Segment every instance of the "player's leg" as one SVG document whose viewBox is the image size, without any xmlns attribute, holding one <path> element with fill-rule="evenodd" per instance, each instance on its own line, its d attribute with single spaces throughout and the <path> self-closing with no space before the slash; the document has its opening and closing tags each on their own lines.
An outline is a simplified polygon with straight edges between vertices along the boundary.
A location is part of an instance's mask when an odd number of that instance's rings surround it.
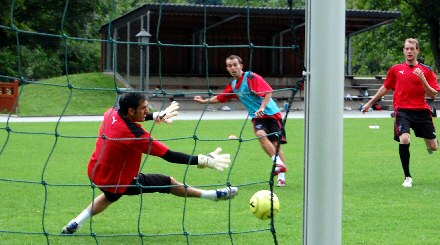
<svg viewBox="0 0 440 245">
<path fill-rule="evenodd" d="M 263 130 L 258 130 L 254 132 L 257 137 L 258 137 L 260 144 L 264 150 L 272 159 L 273 160 L 275 160 L 276 150 L 278 145 L 278 141 L 277 140 L 273 141 L 267 137 L 267 133 Z M 284 155 L 285 154 L 280 154 L 281 149 L 278 153 L 277 160 L 276 158 L 276 163 L 279 164 L 285 165 L 284 160 L 285 162 Z"/>
<path fill-rule="evenodd" d="M 285 162 L 286 162 L 283 149 L 282 146 L 283 145 L 280 145 L 278 154 L 282 161 Z M 275 147 L 276 148 L 278 144 L 278 142 L 275 142 L 276 145 L 274 145 Z"/>
<path fill-rule="evenodd" d="M 93 202 L 76 217 L 69 222 L 62 230 L 61 234 L 72 234 L 76 232 L 82 225 L 86 221 L 92 216 L 100 213 L 103 211 L 114 202 L 119 199 L 121 195 L 109 193 L 101 194 L 95 198 Z"/>
<path fill-rule="evenodd" d="M 112 201 L 108 200 L 105 194 L 101 194 L 94 199 L 93 203 L 90 204 L 87 208 L 87 209 L 92 215 L 96 215 L 102 212 L 103 211 L 115 201 L 117 200 Z"/>
<path fill-rule="evenodd" d="M 409 152 L 410 144 L 410 135 L 409 133 L 405 133 L 399 136 L 400 141 L 399 144 L 399 155 L 401 160 L 402 166 L 404 172 L 405 178 L 410 177 L 412 177 L 410 173 L 409 164 L 410 166 L 410 150 Z"/>
<path fill-rule="evenodd" d="M 258 137 L 260 144 L 266 153 L 268 155 L 271 157 L 275 155 L 276 153 L 276 149 L 273 143 L 268 139 L 267 134 L 264 130 L 257 130 L 256 132 L 255 130 L 255 135 Z"/>
<path fill-rule="evenodd" d="M 179 197 L 191 197 L 208 199 L 217 201 L 218 200 L 226 200 L 235 197 L 238 192 L 238 187 L 230 187 L 214 190 L 204 190 L 192 187 L 184 184 L 177 181 L 172 177 L 160 174 L 146 174 L 140 173 L 136 179 L 135 186 L 128 188 L 125 194 L 128 195 L 137 195 L 143 193 L 152 193 L 156 192 L 163 193 L 169 193 Z M 143 187 L 139 188 L 137 184 L 139 184 Z"/>
<path fill-rule="evenodd" d="M 277 186 L 282 187 L 286 185 L 286 181 L 285 174 L 287 172 L 287 168 L 285 162 L 284 154 L 280 145 L 278 153 L 277 155 L 277 149 L 280 135 L 271 133 L 277 133 L 281 131 L 281 121 L 272 118 L 268 118 L 264 119 L 254 119 L 253 121 L 255 134 L 259 139 L 261 146 L 276 164 L 275 173 L 278 177 Z M 287 143 L 284 132 L 281 136 L 281 143 Z"/>
<path fill-rule="evenodd" d="M 277 186 L 282 187 L 286 186 L 286 176 L 287 168 L 285 164 L 285 159 L 283 150 L 281 145 L 280 144 L 278 151 L 278 156 L 276 162 L 275 175 L 276 173 L 278 177 Z M 275 149 L 277 149 L 278 145 L 278 141 L 272 141 L 272 145 L 273 144 Z M 272 159 L 275 159 L 273 156 Z"/>
<path fill-rule="evenodd" d="M 281 146 L 277 156 L 276 155 L 276 150 L 278 145 L 278 141 L 272 141 L 267 137 L 267 133 L 263 130 L 258 130 L 254 132 L 256 136 L 259 137 L 259 141 L 262 147 L 266 153 L 270 156 L 272 160 L 271 163 L 276 162 L 275 173 L 278 177 L 277 186 L 284 187 L 286 184 L 285 172 L 287 171 L 287 168 L 284 162 L 284 154 L 282 153 Z"/>
<path fill-rule="evenodd" d="M 395 126 L 394 133 L 394 139 L 399 142 L 399 154 L 401 162 L 402 168 L 403 169 L 405 178 L 402 184 L 405 187 L 412 187 L 412 177 L 410 173 L 410 131 L 411 123 L 409 119 L 410 116 L 407 111 L 402 110 L 398 110 L 396 114 Z"/>
<path fill-rule="evenodd" d="M 436 133 L 435 126 L 433 121 L 432 114 L 428 111 L 422 111 L 417 114 L 417 121 L 418 123 L 414 125 L 414 132 L 417 137 L 419 137 L 424 138 L 428 153 L 431 154 L 435 151 L 437 151 L 439 147 L 438 141 L 436 137 Z"/>
<path fill-rule="evenodd" d="M 282 162 L 285 162 L 285 158 L 284 153 L 282 147 L 282 145 L 280 145 L 278 151 L 278 155 Z M 275 152 L 278 146 L 278 141 L 272 141 L 271 143 L 273 144 L 275 150 Z"/>
<path fill-rule="evenodd" d="M 171 194 L 181 197 L 191 197 L 207 199 L 216 201 L 221 200 L 226 200 L 234 198 L 238 193 L 238 187 L 227 187 L 215 190 L 204 190 L 189 186 L 186 186 L 181 183 L 177 181 L 172 177 L 170 177 L 172 187 L 170 191 Z"/>
<path fill-rule="evenodd" d="M 436 139 L 424 139 L 426 144 L 428 153 L 431 154 L 435 151 L 437 151 L 439 146 L 438 144 L 438 140 Z"/>
</svg>

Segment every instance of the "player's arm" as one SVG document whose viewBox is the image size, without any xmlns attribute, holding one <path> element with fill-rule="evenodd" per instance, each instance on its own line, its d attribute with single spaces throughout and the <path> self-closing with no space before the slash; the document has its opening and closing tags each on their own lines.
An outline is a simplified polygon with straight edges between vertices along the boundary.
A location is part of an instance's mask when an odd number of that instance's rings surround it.
<svg viewBox="0 0 440 245">
<path fill-rule="evenodd" d="M 145 117 L 145 121 L 155 120 L 153 118 L 153 113 L 147 113 Z"/>
<path fill-rule="evenodd" d="M 254 75 L 253 79 L 247 80 L 250 82 L 252 90 L 257 94 L 262 97 L 264 98 L 261 104 L 259 109 L 255 112 L 256 117 L 262 116 L 264 115 L 264 111 L 266 108 L 272 97 L 273 91 L 272 87 L 269 84 L 264 78 L 259 75 L 254 73 L 253 75 Z"/>
<path fill-rule="evenodd" d="M 197 103 L 204 104 L 209 104 L 224 103 L 228 102 L 231 98 L 234 98 L 235 94 L 234 96 L 233 90 L 231 84 L 228 84 L 224 90 L 219 94 L 217 95 L 206 99 L 200 96 L 195 96 L 194 99 Z"/>
<path fill-rule="evenodd" d="M 220 154 L 222 150 L 219 146 L 216 150 L 206 155 L 202 154 L 195 156 L 180 152 L 175 152 L 169 149 L 162 157 L 165 161 L 181 164 L 185 164 L 196 165 L 200 168 L 204 168 L 206 167 L 218 170 L 219 171 L 223 171 L 224 169 L 229 167 L 231 163 L 230 158 L 230 154 Z"/>
<path fill-rule="evenodd" d="M 424 83 L 424 86 L 426 93 L 430 98 L 434 100 L 437 94 L 437 90 L 436 90 L 430 86 L 427 82 L 425 83 L 424 81 L 423 85 Z"/>
<path fill-rule="evenodd" d="M 217 96 L 212 97 L 205 99 L 203 97 L 199 96 L 195 96 L 194 99 L 197 103 L 204 104 L 212 104 L 219 103 L 219 101 L 217 97 Z"/>
<path fill-rule="evenodd" d="M 424 73 L 420 68 L 416 68 L 413 73 L 417 75 L 418 77 L 422 82 L 426 93 L 431 99 L 435 99 L 436 93 L 437 95 L 437 90 L 431 86 L 428 82 L 427 78 L 425 77 Z M 434 81 L 437 82 L 437 80 Z"/>
<path fill-rule="evenodd" d="M 369 108 L 371 108 L 371 107 L 375 102 L 379 100 L 384 96 L 390 91 L 388 88 L 387 90 L 383 84 L 378 90 L 374 96 L 363 106 L 361 110 L 363 113 L 368 112 Z"/>
<path fill-rule="evenodd" d="M 176 152 L 169 149 L 161 158 L 169 162 L 181 164 L 185 164 L 196 165 L 198 164 L 197 156 L 195 156 L 180 152 Z"/>
<path fill-rule="evenodd" d="M 266 93 L 260 107 L 255 113 L 256 116 L 259 117 L 264 115 L 264 110 L 266 109 L 267 105 L 270 101 L 272 96 L 272 92 L 268 92 L 270 93 Z"/>
</svg>

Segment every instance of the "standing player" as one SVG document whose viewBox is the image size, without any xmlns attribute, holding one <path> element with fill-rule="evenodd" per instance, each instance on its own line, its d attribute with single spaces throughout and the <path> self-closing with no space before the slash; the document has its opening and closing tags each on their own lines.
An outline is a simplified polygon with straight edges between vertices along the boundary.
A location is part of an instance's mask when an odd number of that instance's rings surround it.
<svg viewBox="0 0 440 245">
<path fill-rule="evenodd" d="M 279 176 L 277 186 L 282 187 L 286 185 L 285 174 L 287 171 L 284 154 L 280 144 L 278 155 L 275 161 L 276 150 L 278 146 L 279 137 L 281 137 L 280 143 L 283 144 L 287 143 L 284 130 L 282 130 L 282 116 L 281 111 L 272 98 L 272 89 L 268 83 L 259 75 L 249 71 L 244 73 L 243 68 L 242 59 L 238 56 L 232 55 L 226 58 L 226 68 L 230 74 L 235 79 L 232 83 L 228 84 L 221 94 L 204 100 L 201 96 L 195 96 L 194 100 L 201 104 L 212 103 L 210 104 L 227 102 L 233 98 L 238 99 L 244 104 L 252 119 L 255 134 L 259 139 L 261 145 L 265 151 L 276 163 L 275 174 Z"/>
<path fill-rule="evenodd" d="M 435 127 L 434 127 L 431 109 L 425 98 L 426 94 L 430 98 L 434 99 L 440 88 L 435 74 L 431 68 L 418 62 L 417 57 L 420 51 L 419 44 L 417 39 L 410 38 L 405 40 L 403 50 L 406 60 L 404 63 L 392 66 L 389 71 L 383 86 L 381 86 L 373 98 L 362 108 L 362 112 L 367 112 L 374 102 L 380 99 L 391 90 L 394 90 L 394 100 L 395 120 L 394 139 L 399 142 L 399 153 L 403 170 L 404 171 L 405 179 L 402 185 L 405 187 L 412 187 L 412 178 L 409 167 L 410 163 L 410 129 L 412 128 L 416 137 L 424 138 L 428 152 L 431 154 L 438 149 L 438 142 L 436 138 Z"/>
<path fill-rule="evenodd" d="M 157 192 L 171 194 L 181 197 L 193 197 L 214 200 L 227 200 L 234 197 L 238 191 L 237 187 L 230 187 L 214 190 L 202 190 L 187 186 L 177 181 L 172 177 L 159 174 L 149 174 L 139 173 L 143 153 L 160 157 L 169 162 L 184 164 L 196 165 L 200 168 L 211 168 L 222 171 L 230 165 L 230 154 L 221 154 L 221 147 L 209 154 L 195 156 L 173 151 L 164 144 L 156 140 L 138 123 L 147 120 L 155 120 L 159 122 L 168 122 L 171 117 L 177 115 L 178 103 L 174 102 L 162 112 L 149 113 L 148 103 L 144 94 L 131 92 L 122 95 L 119 104 L 119 109 L 111 108 L 105 113 L 96 144 L 96 148 L 89 162 L 88 169 L 88 175 L 90 179 L 103 193 L 95 198 L 92 203 L 62 229 L 62 234 L 72 234 L 88 219 L 93 215 L 97 215 L 124 195 L 136 195 Z"/>
</svg>

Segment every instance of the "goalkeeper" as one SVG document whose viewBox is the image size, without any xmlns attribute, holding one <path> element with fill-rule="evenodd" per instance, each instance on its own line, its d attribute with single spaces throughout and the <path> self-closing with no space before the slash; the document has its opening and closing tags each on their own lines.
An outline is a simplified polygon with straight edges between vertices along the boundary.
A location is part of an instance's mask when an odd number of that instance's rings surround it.
<svg viewBox="0 0 440 245">
<path fill-rule="evenodd" d="M 195 96 L 194 100 L 200 104 L 215 103 L 225 103 L 233 99 L 237 99 L 241 101 L 248 111 L 253 123 L 255 136 L 257 136 L 261 145 L 264 150 L 272 159 L 276 164 L 274 175 L 278 175 L 277 186 L 282 187 L 286 186 L 285 174 L 287 170 L 285 163 L 284 153 L 281 146 L 278 142 L 285 144 L 287 143 L 284 129 L 282 127 L 282 116 L 281 111 L 275 102 L 272 98 L 272 89 L 268 83 L 259 75 L 250 71 L 246 72 L 243 71 L 243 66 L 241 57 L 234 55 L 230 55 L 226 60 L 226 68 L 230 74 L 235 80 L 231 83 L 227 85 L 223 92 L 213 97 L 205 99 L 200 96 Z M 276 150 L 279 146 L 278 156 L 276 156 Z"/>
<path fill-rule="evenodd" d="M 215 201 L 232 199 L 238 192 L 238 187 L 230 187 L 214 190 L 203 190 L 187 186 L 177 181 L 173 177 L 160 174 L 149 174 L 139 173 L 143 153 L 160 157 L 169 162 L 184 164 L 196 165 L 200 168 L 208 167 L 221 171 L 230 166 L 230 154 L 221 154 L 221 147 L 207 155 L 201 155 L 195 156 L 173 151 L 164 144 L 154 139 L 138 122 L 149 120 L 154 120 L 158 123 L 162 122 L 171 123 L 170 119 L 178 114 L 177 110 L 179 107 L 177 102 L 172 102 L 170 106 L 163 111 L 150 113 L 145 94 L 130 92 L 122 95 L 119 101 L 119 109 L 111 108 L 105 113 L 96 144 L 96 148 L 88 164 L 88 175 L 91 181 L 100 188 L 103 193 L 96 197 L 92 203 L 62 229 L 62 234 L 73 234 L 87 220 L 93 215 L 99 214 L 123 195 L 136 195 L 157 192 L 171 194 L 181 197 L 193 197 L 213 200 Z"/>
</svg>

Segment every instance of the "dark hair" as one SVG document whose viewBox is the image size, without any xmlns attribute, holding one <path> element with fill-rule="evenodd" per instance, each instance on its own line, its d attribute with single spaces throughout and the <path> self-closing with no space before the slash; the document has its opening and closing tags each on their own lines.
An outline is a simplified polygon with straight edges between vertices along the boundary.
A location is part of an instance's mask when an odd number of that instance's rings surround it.
<svg viewBox="0 0 440 245">
<path fill-rule="evenodd" d="M 119 100 L 119 107 L 118 111 L 121 115 L 126 116 L 127 116 L 129 108 L 132 108 L 137 109 L 140 103 L 146 100 L 146 97 L 144 93 L 131 92 L 127 92 L 122 94 Z"/>
<path fill-rule="evenodd" d="M 225 61 L 230 60 L 237 59 L 240 65 L 241 63 L 242 65 L 242 61 L 241 57 L 240 57 L 236 55 L 231 55 L 225 59 L 227 60 Z"/>
</svg>

